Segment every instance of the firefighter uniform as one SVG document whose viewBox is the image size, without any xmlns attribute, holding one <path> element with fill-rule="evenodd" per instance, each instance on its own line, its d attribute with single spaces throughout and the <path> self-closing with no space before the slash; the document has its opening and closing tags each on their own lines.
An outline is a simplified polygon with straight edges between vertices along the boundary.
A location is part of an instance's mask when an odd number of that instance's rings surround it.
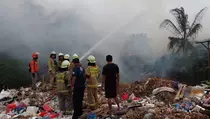
<svg viewBox="0 0 210 119">
<path fill-rule="evenodd" d="M 71 113 L 73 107 L 72 106 L 72 102 L 71 100 L 72 96 L 72 92 L 70 86 L 70 74 L 68 70 L 68 68 L 70 64 L 67 60 L 66 60 L 62 62 L 61 67 L 61 73 L 60 71 L 57 75 L 56 73 L 56 82 L 57 86 L 56 87 L 57 93 L 59 100 L 59 106 L 60 110 L 66 113 Z M 66 102 L 66 106 L 65 104 Z"/>
<path fill-rule="evenodd" d="M 49 57 L 48 64 L 48 70 L 50 81 L 50 89 L 52 89 L 54 85 L 54 81 L 56 73 L 57 65 L 56 66 L 56 61 L 54 59 L 50 58 Z M 54 52 L 51 52 L 51 55 L 56 55 L 56 52 L 52 51 Z"/>
<path fill-rule="evenodd" d="M 59 72 L 61 68 L 61 64 L 64 60 L 64 54 L 63 53 L 59 53 L 58 56 L 58 62 L 57 71 Z"/>
<path fill-rule="evenodd" d="M 98 66 L 96 65 L 95 64 L 95 57 L 93 56 L 89 56 L 88 59 L 89 63 L 94 64 L 92 67 L 90 64 L 86 70 L 86 76 L 88 77 L 86 81 L 87 91 L 88 104 L 89 108 L 94 109 L 95 109 L 98 104 L 98 98 L 97 93 L 98 89 L 97 91 L 98 85 L 98 80 L 100 72 L 100 70 Z"/>
</svg>

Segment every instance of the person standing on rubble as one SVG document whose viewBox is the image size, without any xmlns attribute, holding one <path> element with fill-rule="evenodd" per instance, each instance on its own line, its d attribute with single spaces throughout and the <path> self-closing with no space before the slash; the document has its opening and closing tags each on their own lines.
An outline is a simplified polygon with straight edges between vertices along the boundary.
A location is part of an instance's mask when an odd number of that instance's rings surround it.
<svg viewBox="0 0 210 119">
<path fill-rule="evenodd" d="M 88 66 L 85 72 L 86 72 L 86 79 L 87 91 L 88 107 L 91 109 L 96 109 L 96 108 L 98 104 L 97 87 L 98 89 L 98 80 L 100 72 L 100 70 L 98 66 L 96 64 L 96 60 L 94 56 L 91 55 L 87 58 L 88 62 Z"/>
<path fill-rule="evenodd" d="M 50 81 L 50 89 L 53 89 L 55 78 L 56 70 L 57 66 L 56 57 L 56 52 L 54 51 L 52 51 L 50 55 L 50 57 L 48 61 L 48 69 Z"/>
<path fill-rule="evenodd" d="M 56 87 L 57 93 L 59 100 L 59 107 L 61 111 L 62 111 L 64 115 L 68 115 L 72 113 L 72 107 L 71 103 L 72 93 L 70 86 L 70 74 L 68 70 L 68 69 L 70 65 L 69 61 L 66 60 L 61 63 L 61 68 L 59 73 L 57 74 L 56 75 L 56 82 L 57 86 Z M 66 102 L 66 106 L 65 104 Z"/>
<path fill-rule="evenodd" d="M 83 101 L 85 86 L 85 81 L 86 83 L 85 76 L 85 71 L 83 67 L 82 67 L 80 63 L 79 58 L 75 58 L 74 60 L 73 58 L 73 62 L 75 66 L 73 69 L 72 77 L 72 81 L 73 95 L 73 103 L 74 113 L 72 119 L 78 119 L 83 113 L 82 109 L 83 105 Z"/>
<path fill-rule="evenodd" d="M 58 56 L 58 71 L 60 72 L 62 62 L 64 61 L 64 54 L 63 53 L 59 53 Z"/>
<path fill-rule="evenodd" d="M 39 67 L 37 59 L 38 61 L 38 57 L 39 53 L 37 52 L 36 52 L 32 54 L 32 58 L 33 58 L 29 64 L 29 72 L 31 72 L 32 82 L 32 89 L 35 90 L 36 88 L 36 83 L 38 75 L 37 74 L 39 70 Z"/>
<path fill-rule="evenodd" d="M 112 108 L 112 104 L 111 99 L 115 99 L 115 101 L 118 107 L 118 111 L 120 109 L 118 97 L 117 99 L 117 95 L 119 86 L 120 75 L 119 74 L 119 68 L 117 64 L 112 63 L 113 58 L 112 57 L 111 55 L 107 55 L 106 58 L 107 64 L 103 67 L 102 76 L 102 88 L 106 89 L 105 90 L 105 97 L 108 98 L 108 104 L 110 112 L 111 114 Z"/>
</svg>

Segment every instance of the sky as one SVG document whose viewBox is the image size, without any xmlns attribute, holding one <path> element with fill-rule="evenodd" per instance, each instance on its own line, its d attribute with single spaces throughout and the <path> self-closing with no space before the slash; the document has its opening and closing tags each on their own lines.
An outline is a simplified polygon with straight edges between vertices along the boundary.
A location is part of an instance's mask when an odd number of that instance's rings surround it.
<svg viewBox="0 0 210 119">
<path fill-rule="evenodd" d="M 130 21 L 134 22 L 130 24 L 131 26 L 121 30 L 130 33 L 139 33 L 143 32 L 147 33 L 149 38 L 153 40 L 152 47 L 162 47 L 164 49 L 158 48 L 158 52 L 162 52 L 162 50 L 166 49 L 166 45 L 168 41 L 167 39 L 168 35 L 172 35 L 165 30 L 159 29 L 159 24 L 164 20 L 162 19 L 168 18 L 173 19 L 173 16 L 168 12 L 173 8 L 184 7 L 189 16 L 190 23 L 192 22 L 194 17 L 202 8 L 210 6 L 210 0 L 175 0 L 177 1 L 171 0 L 113 0 L 58 0 L 36 0 L 39 4 L 44 5 L 48 12 L 52 12 L 54 10 L 59 10 L 63 11 L 67 10 L 76 9 L 77 14 L 80 14 L 82 18 L 89 22 L 95 30 L 107 33 L 111 32 Z M 202 21 L 203 27 L 204 25 L 202 32 L 198 36 L 196 40 L 202 40 L 209 37 L 208 32 L 210 28 L 208 25 L 210 20 L 210 11 L 208 10 L 205 15 Z M 132 21 L 133 18 L 139 15 L 137 19 Z"/>
<path fill-rule="evenodd" d="M 115 63 L 119 64 L 121 74 L 125 74 L 126 80 L 130 80 L 130 76 L 136 75 L 138 77 L 140 73 L 139 68 L 145 62 L 149 63 L 159 59 L 164 54 L 168 53 L 167 46 L 169 36 L 173 36 L 171 33 L 164 29 L 159 28 L 161 22 L 165 19 L 170 19 L 175 22 L 174 17 L 170 14 L 169 10 L 176 8 L 184 7 L 185 10 L 189 17 L 189 22 L 192 23 L 195 16 L 204 7 L 210 7 L 210 0 L 0 0 L 0 54 L 5 53 L 14 58 L 21 59 L 21 61 L 27 61 L 31 60 L 31 54 L 36 51 L 40 52 L 39 62 L 43 70 L 47 71 L 46 66 L 49 55 L 51 51 L 61 52 L 65 54 L 67 53 L 71 55 L 75 53 L 81 57 L 92 48 L 94 48 L 89 54 L 97 55 L 96 57 L 97 63 L 106 64 L 105 57 L 108 54 L 113 55 Z M 210 38 L 209 32 L 210 30 L 210 10 L 208 9 L 203 18 L 201 23 L 204 27 L 195 40 L 199 41 Z M 131 52 L 136 55 L 138 60 L 131 60 L 127 59 L 135 68 L 126 70 L 127 68 L 122 55 Z M 139 37 L 139 41 L 132 38 L 132 34 L 142 34 L 140 33 L 147 34 L 145 38 L 144 36 Z M 167 63 L 164 63 L 161 68 L 166 67 Z M 127 74 L 129 70 L 130 75 Z M 171 62 L 167 64 L 172 64 Z"/>
<path fill-rule="evenodd" d="M 9 49 L 21 41 L 20 50 L 23 46 L 28 48 L 28 52 L 26 54 L 36 50 L 49 52 L 56 49 L 59 52 L 67 52 L 71 54 L 74 52 L 79 52 L 78 54 L 83 54 L 96 43 L 108 35 L 111 35 L 106 40 L 106 45 L 98 46 L 97 50 L 104 54 L 110 52 L 114 52 L 113 50 L 117 49 L 113 44 L 117 44 L 122 47 L 125 40 L 120 40 L 118 34 L 129 35 L 136 33 L 146 33 L 149 40 L 150 47 L 157 56 L 161 55 L 162 53 L 166 52 L 166 49 L 168 41 L 168 36 L 173 35 L 169 32 L 159 28 L 160 23 L 166 18 L 174 20 L 171 14 L 169 13 L 170 9 L 178 7 L 184 7 L 189 16 L 190 23 L 194 17 L 202 8 L 210 6 L 210 1 L 208 0 L 164 0 L 14 0 L 0 0 L 0 15 L 2 19 L 0 20 L 1 26 L 0 30 L 3 38 L 0 39 L 0 40 L 13 39 L 14 42 L 4 42 L 2 48 L 1 46 L 0 51 L 4 51 Z M 202 21 L 203 29 L 199 34 L 196 40 L 202 40 L 210 37 L 208 33 L 210 29 L 209 25 L 210 17 L 210 12 L 208 9 Z M 114 55 L 118 53 L 121 49 L 120 46 Z M 113 45 L 112 48 L 106 48 L 110 45 Z M 79 46 L 74 47 L 74 43 Z M 61 46 L 64 48 L 59 48 Z"/>
</svg>

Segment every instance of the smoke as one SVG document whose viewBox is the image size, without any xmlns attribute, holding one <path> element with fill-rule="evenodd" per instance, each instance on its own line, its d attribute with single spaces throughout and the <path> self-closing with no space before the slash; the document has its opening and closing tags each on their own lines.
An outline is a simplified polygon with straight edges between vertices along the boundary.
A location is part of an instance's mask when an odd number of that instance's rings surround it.
<svg viewBox="0 0 210 119">
<path fill-rule="evenodd" d="M 87 52 L 91 47 L 110 33 L 114 32 L 102 45 L 98 46 L 92 54 L 97 54 L 102 63 L 105 64 L 105 60 L 102 60 L 108 54 L 113 55 L 115 62 L 119 64 L 122 69 L 122 73 L 126 73 L 125 63 L 122 58 L 130 55 L 127 54 L 135 54 L 135 56 L 142 60 L 141 65 L 152 63 L 166 52 L 166 48 L 168 41 L 167 37 L 171 35 L 169 32 L 159 29 L 159 24 L 166 18 L 172 18 L 168 11 L 171 9 L 177 7 L 184 6 L 191 20 L 199 10 L 210 4 L 208 0 L 199 1 L 195 0 L 177 0 L 176 2 L 172 0 L 160 0 L 156 1 L 152 0 L 78 0 L 61 0 L 57 1 L 49 0 L 0 0 L 0 17 L 1 15 L 0 24 L 0 52 L 8 53 L 11 56 L 20 59 L 25 59 L 30 60 L 32 52 L 36 51 L 40 52 L 40 61 L 45 65 L 50 52 L 54 50 L 72 55 L 76 52 L 80 57 Z M 209 29 L 208 22 L 210 18 L 207 12 L 202 23 L 204 26 L 203 32 L 199 35 L 198 40 L 202 40 L 204 38 L 208 38 L 208 33 Z M 146 34 L 133 38 L 132 34 Z M 132 61 L 133 66 L 139 63 L 138 61 Z M 134 71 L 131 66 L 130 72 Z M 137 68 L 134 72 L 138 72 Z"/>
</svg>

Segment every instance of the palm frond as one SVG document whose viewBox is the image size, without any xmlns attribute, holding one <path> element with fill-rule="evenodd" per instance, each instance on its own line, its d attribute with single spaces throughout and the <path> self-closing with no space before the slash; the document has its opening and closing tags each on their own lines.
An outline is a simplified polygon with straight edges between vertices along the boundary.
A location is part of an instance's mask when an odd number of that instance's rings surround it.
<svg viewBox="0 0 210 119">
<path fill-rule="evenodd" d="M 202 28 L 202 25 L 200 24 L 196 24 L 193 28 L 189 30 L 187 38 L 190 38 L 195 39 L 198 33 Z"/>
<path fill-rule="evenodd" d="M 168 44 L 168 49 L 173 51 L 178 50 L 176 48 L 178 47 L 176 46 L 180 44 L 178 43 L 182 40 L 180 38 L 172 37 L 168 37 L 169 41 L 170 40 Z"/>
<path fill-rule="evenodd" d="M 195 25 L 200 23 L 204 15 L 207 10 L 207 7 L 203 8 L 202 10 L 200 10 L 199 14 L 198 12 L 190 28 L 192 29 Z"/>
<path fill-rule="evenodd" d="M 174 24 L 171 20 L 167 19 L 166 19 L 160 24 L 160 28 L 165 28 L 171 32 L 175 35 L 178 36 L 182 36 L 181 32 Z"/>
<path fill-rule="evenodd" d="M 187 53 L 193 49 L 194 47 L 192 42 L 187 39 L 185 40 L 180 40 L 178 45 L 177 43 L 177 49 L 176 53 L 180 53 L 182 50 L 183 53 Z"/>
<path fill-rule="evenodd" d="M 176 17 L 177 25 L 178 25 L 181 32 L 184 33 L 185 30 L 186 32 L 186 30 L 188 26 L 187 27 L 188 23 L 187 25 L 188 19 L 188 15 L 185 14 L 184 8 L 180 7 L 182 8 L 177 8 L 170 10 L 171 14 L 174 15 L 175 19 Z"/>
</svg>

